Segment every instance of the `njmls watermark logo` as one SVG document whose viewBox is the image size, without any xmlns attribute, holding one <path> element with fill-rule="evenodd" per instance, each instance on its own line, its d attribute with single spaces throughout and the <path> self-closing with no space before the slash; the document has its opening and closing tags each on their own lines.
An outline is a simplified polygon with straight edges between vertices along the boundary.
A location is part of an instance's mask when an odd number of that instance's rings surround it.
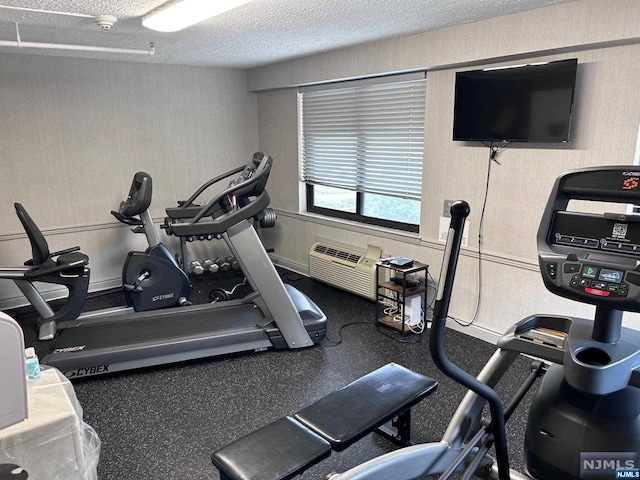
<svg viewBox="0 0 640 480">
<path fill-rule="evenodd" d="M 617 469 L 615 478 L 618 479 L 640 479 L 640 469 L 634 469 L 636 468 L 632 469 Z"/>
<path fill-rule="evenodd" d="M 638 452 L 581 452 L 580 457 L 580 479 L 594 479 L 640 478 L 636 473 L 640 467 L 640 460 Z"/>
</svg>

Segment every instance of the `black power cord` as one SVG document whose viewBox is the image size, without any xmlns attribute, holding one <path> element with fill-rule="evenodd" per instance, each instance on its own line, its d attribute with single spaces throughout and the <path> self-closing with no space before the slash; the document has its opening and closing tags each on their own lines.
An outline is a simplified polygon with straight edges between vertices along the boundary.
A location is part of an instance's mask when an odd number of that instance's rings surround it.
<svg viewBox="0 0 640 480">
<path fill-rule="evenodd" d="M 399 332 L 393 332 L 389 331 L 387 327 L 377 324 L 376 325 L 376 329 L 382 334 L 395 341 L 399 343 L 413 344 L 422 342 L 422 335 L 420 334 L 413 335 L 405 338 L 400 336 L 402 334 Z"/>
<path fill-rule="evenodd" d="M 322 342 L 322 346 L 326 348 L 330 348 L 335 347 L 341 344 L 343 340 L 342 334 L 342 330 L 347 327 L 355 325 L 360 324 L 372 325 L 372 323 L 368 321 L 354 321 L 341 326 L 338 332 L 338 340 L 334 340 L 330 339 L 328 334 L 325 334 L 325 338 Z M 323 343 L 326 341 L 330 343 L 330 344 Z"/>
<path fill-rule="evenodd" d="M 477 250 L 478 258 L 478 294 L 474 313 L 471 322 L 465 322 L 458 318 L 450 316 L 449 317 L 461 326 L 468 327 L 474 324 L 478 317 L 481 300 L 482 284 L 482 240 L 484 221 L 489 189 L 492 161 L 499 165 L 500 165 L 496 157 L 511 143 L 506 143 L 500 147 L 495 147 L 493 143 L 487 144 L 483 142 L 483 144 L 489 148 L 489 152 L 485 190 L 479 225 L 478 236 L 478 246 Z"/>
<path fill-rule="evenodd" d="M 500 165 L 500 161 L 499 163 L 497 159 L 498 154 L 502 152 L 503 150 L 509 146 L 511 142 L 505 142 L 499 147 L 494 146 L 492 141 L 488 145 L 484 142 L 482 142 L 485 146 L 489 148 L 490 152 L 489 153 L 489 158 L 490 162 L 491 160 Z"/>
</svg>

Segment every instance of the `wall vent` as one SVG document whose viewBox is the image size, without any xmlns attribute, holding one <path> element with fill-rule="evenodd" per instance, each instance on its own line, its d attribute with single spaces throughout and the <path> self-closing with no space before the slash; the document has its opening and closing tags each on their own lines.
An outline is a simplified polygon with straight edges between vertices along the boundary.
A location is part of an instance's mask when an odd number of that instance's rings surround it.
<svg viewBox="0 0 640 480">
<path fill-rule="evenodd" d="M 372 299 L 376 298 L 375 285 L 375 274 L 376 270 L 375 263 L 381 256 L 381 248 L 369 245 L 366 250 L 360 250 L 354 247 L 347 247 L 324 241 L 318 241 L 312 245 L 309 255 L 309 269 L 310 277 L 361 296 Z"/>
</svg>

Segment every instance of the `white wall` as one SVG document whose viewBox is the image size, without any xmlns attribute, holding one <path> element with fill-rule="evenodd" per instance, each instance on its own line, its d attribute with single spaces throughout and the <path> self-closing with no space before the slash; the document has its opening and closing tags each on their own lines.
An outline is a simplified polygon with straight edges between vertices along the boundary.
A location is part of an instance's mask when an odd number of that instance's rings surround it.
<svg viewBox="0 0 640 480">
<path fill-rule="evenodd" d="M 544 53 L 594 48 L 607 44 L 626 44 L 640 39 L 640 3 L 635 0 L 578 0 L 553 6 L 413 35 L 368 43 L 264 66 L 249 70 L 247 76 L 248 88 L 253 91 L 262 91 L 327 81 L 424 68 L 432 70 L 469 64 L 482 64 L 501 59 L 515 59 Z"/>
<path fill-rule="evenodd" d="M 478 228 L 487 175 L 488 149 L 477 143 L 452 142 L 454 84 L 456 70 L 504 64 L 577 58 L 579 62 L 571 142 L 567 145 L 512 145 L 499 155 L 500 165 L 493 164 L 484 224 L 480 310 L 475 334 L 484 335 L 503 331 L 516 320 L 533 313 L 560 313 L 572 315 L 591 315 L 592 307 L 562 299 L 547 292 L 538 273 L 535 238 L 540 217 L 555 178 L 567 169 L 589 166 L 632 163 L 640 118 L 640 89 L 636 88 L 640 72 L 640 22 L 640 2 L 611 1 L 604 10 L 602 2 L 585 0 L 423 34 L 354 47 L 251 70 L 248 76 L 250 86 L 258 91 L 259 147 L 273 154 L 278 171 L 271 179 L 272 205 L 280 211 L 277 228 L 264 234 L 274 243 L 279 261 L 306 273 L 309 248 L 317 237 L 332 238 L 340 243 L 363 247 L 370 243 L 380 246 L 387 254 L 409 256 L 429 264 L 432 275 L 438 276 L 443 249 L 438 240 L 438 224 L 445 199 L 466 199 L 471 205 L 470 247 L 463 252 L 450 313 L 468 322 L 473 315 L 479 290 L 477 247 Z M 422 213 L 419 236 L 402 235 L 298 213 L 301 196 L 297 187 L 296 90 L 291 85 L 342 78 L 419 68 L 427 68 L 427 88 Z"/>
<path fill-rule="evenodd" d="M 133 235 L 109 214 L 126 196 L 134 173 L 142 169 L 153 177 L 153 200 L 151 212 L 156 219 L 163 219 L 165 207 L 175 205 L 176 200 L 185 198 L 208 179 L 245 162 L 257 147 L 256 95 L 247 91 L 244 70 L 146 64 L 18 54 L 0 54 L 0 161 L 3 167 L 0 194 L 0 265 L 19 265 L 31 256 L 28 242 L 13 208 L 13 202 L 21 202 L 47 236 L 52 250 L 79 244 L 90 257 L 93 289 L 119 284 L 123 260 L 128 250 L 144 247 L 145 237 Z M 11 281 L 1 281 L 0 286 L 0 307 L 6 308 L 22 301 Z"/>
</svg>

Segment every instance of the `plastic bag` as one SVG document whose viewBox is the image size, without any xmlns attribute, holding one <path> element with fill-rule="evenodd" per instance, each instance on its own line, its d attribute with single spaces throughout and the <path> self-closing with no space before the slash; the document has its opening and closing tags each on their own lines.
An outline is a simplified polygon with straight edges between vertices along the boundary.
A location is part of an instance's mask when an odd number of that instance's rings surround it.
<svg viewBox="0 0 640 480">
<path fill-rule="evenodd" d="M 11 463 L 19 465 L 29 473 L 29 480 L 97 480 L 97 466 L 99 459 L 101 442 L 95 430 L 83 421 L 83 412 L 70 381 L 55 368 L 43 367 L 41 379 L 28 383 L 29 419 L 0 431 L 0 463 Z"/>
</svg>

